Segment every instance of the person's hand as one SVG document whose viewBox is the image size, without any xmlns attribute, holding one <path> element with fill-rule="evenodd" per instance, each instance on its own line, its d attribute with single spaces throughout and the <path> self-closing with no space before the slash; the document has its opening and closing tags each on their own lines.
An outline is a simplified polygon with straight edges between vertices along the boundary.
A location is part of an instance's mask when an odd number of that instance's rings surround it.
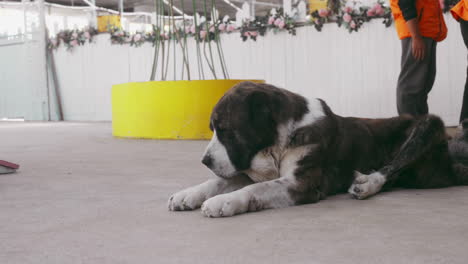
<svg viewBox="0 0 468 264">
<path fill-rule="evenodd" d="M 422 37 L 413 37 L 412 40 L 412 51 L 413 57 L 417 60 L 423 60 L 426 54 L 426 46 L 424 41 Z"/>
</svg>

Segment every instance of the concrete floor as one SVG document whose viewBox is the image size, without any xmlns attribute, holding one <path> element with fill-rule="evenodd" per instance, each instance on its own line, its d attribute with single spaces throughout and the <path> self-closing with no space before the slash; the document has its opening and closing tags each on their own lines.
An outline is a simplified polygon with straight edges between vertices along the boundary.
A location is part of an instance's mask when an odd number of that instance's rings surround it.
<svg viewBox="0 0 468 264">
<path fill-rule="evenodd" d="M 200 212 L 168 212 L 166 202 L 171 193 L 205 180 L 210 173 L 198 162 L 206 141 L 165 141 L 116 139 L 111 136 L 111 126 L 107 123 L 0 123 L 0 158 L 20 163 L 21 167 L 19 173 L 0 176 L 0 264 L 57 263 L 61 264 L 76 263 L 136 263 L 328 263 L 468 263 L 468 186 L 434 190 L 402 190 L 381 194 L 371 199 L 362 201 L 354 200 L 347 195 L 335 196 L 316 204 L 247 214 L 230 218 L 212 219 L 203 217 Z"/>
</svg>

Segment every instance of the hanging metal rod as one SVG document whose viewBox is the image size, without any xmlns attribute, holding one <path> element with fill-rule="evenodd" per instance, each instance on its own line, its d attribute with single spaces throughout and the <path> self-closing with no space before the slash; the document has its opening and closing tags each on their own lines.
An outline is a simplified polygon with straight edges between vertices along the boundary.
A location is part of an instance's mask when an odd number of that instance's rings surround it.
<svg viewBox="0 0 468 264">
<path fill-rule="evenodd" d="M 119 14 L 119 12 L 114 10 L 100 7 L 95 6 L 94 4 L 87 0 L 83 0 L 83 2 L 84 2 L 90 6 L 90 7 L 95 8 L 97 9 L 95 10 L 105 11 L 114 14 Z M 183 12 L 179 9 L 177 7 L 173 6 L 172 8 L 173 10 L 181 15 L 184 15 L 184 12 Z M 166 5 L 170 6 L 169 2 L 167 0 L 163 0 L 163 1 Z M 185 17 L 189 19 L 193 17 L 185 14 Z M 121 14 L 125 15 L 128 13 L 124 12 Z"/>
<path fill-rule="evenodd" d="M 272 3 L 264 2 L 255 1 L 254 4 L 256 5 L 263 6 L 278 7 L 282 7 L 282 5 L 280 4 L 276 4 Z M 243 3 L 247 1 L 239 0 L 231 0 L 233 2 L 240 3 L 244 4 Z"/>
<path fill-rule="evenodd" d="M 229 0 L 223 0 L 224 2 L 232 7 L 238 11 L 241 11 L 241 8 L 240 8 L 235 5 Z M 243 3 L 243 1 L 238 1 L 241 2 Z"/>
<path fill-rule="evenodd" d="M 59 8 L 77 10 L 87 10 L 94 7 L 88 6 L 69 6 L 52 3 L 45 2 L 45 6 Z M 152 16 L 153 14 L 154 13 L 144 12 L 123 12 L 124 17 L 125 16 Z M 0 6 L 12 6 L 17 7 L 22 6 L 23 3 L 19 2 L 4 2 L 0 1 Z M 96 10 L 107 12 L 113 14 L 119 14 L 119 12 L 114 10 L 105 8 L 99 7 L 96 6 Z M 184 15 L 186 19 L 191 19 L 194 17 L 192 16 Z M 182 16 L 174 16 L 174 18 L 178 19 L 182 19 L 184 17 Z M 159 17 L 170 18 L 170 16 L 157 16 Z"/>
</svg>

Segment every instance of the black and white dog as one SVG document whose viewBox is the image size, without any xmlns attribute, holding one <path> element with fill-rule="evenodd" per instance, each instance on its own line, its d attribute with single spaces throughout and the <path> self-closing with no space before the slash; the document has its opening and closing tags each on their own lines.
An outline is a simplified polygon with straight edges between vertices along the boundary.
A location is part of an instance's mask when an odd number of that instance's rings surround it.
<svg viewBox="0 0 468 264">
<path fill-rule="evenodd" d="M 343 117 L 334 114 L 323 100 L 318 99 L 310 100 L 289 91 L 266 84 L 243 82 L 230 89 L 219 101 L 212 112 L 210 126 L 214 133 L 201 162 L 214 172 L 218 177 L 179 192 L 170 197 L 168 204 L 169 209 L 174 211 L 195 209 L 201 206 L 202 213 L 209 217 L 223 217 L 270 208 L 277 208 L 316 202 L 330 195 L 349 191 L 356 199 L 365 199 L 389 187 L 434 188 L 468 184 L 468 169 L 450 155 L 444 124 L 437 116 L 429 115 L 419 118 L 405 116 L 383 119 L 370 119 Z M 461 160 L 468 157 L 461 146 Z"/>
</svg>

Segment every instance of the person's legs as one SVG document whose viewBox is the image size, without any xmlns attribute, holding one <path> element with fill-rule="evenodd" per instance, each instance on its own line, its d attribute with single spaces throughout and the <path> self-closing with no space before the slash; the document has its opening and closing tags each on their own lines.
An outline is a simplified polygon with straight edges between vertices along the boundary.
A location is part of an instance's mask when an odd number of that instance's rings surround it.
<svg viewBox="0 0 468 264">
<path fill-rule="evenodd" d="M 428 104 L 427 102 L 429 93 L 432 89 L 436 76 L 436 56 L 437 42 L 431 39 L 425 39 L 426 48 L 427 48 L 426 52 L 426 56 L 430 56 L 426 59 L 428 59 L 428 71 L 426 76 L 426 80 L 424 88 L 424 92 L 421 93 L 420 99 L 421 99 L 420 103 L 421 109 L 420 108 L 421 113 L 425 114 L 429 113 Z"/>
<path fill-rule="evenodd" d="M 459 118 L 460 124 L 464 119 L 468 118 L 468 69 L 467 67 L 467 72 L 465 84 L 463 99 L 461 112 L 460 115 L 460 120 Z M 462 20 L 460 20 L 460 24 L 461 32 L 465 45 L 468 49 L 468 21 Z"/>
<path fill-rule="evenodd" d="M 413 57 L 412 50 L 412 38 L 406 38 L 402 40 L 402 47 L 401 70 L 398 81 L 397 90 L 397 107 L 399 115 L 408 114 L 415 116 L 420 116 L 428 113 L 427 96 L 433 85 L 435 78 L 435 54 L 436 42 L 433 40 L 428 38 L 424 38 L 427 50 L 423 60 L 417 60 Z"/>
</svg>

